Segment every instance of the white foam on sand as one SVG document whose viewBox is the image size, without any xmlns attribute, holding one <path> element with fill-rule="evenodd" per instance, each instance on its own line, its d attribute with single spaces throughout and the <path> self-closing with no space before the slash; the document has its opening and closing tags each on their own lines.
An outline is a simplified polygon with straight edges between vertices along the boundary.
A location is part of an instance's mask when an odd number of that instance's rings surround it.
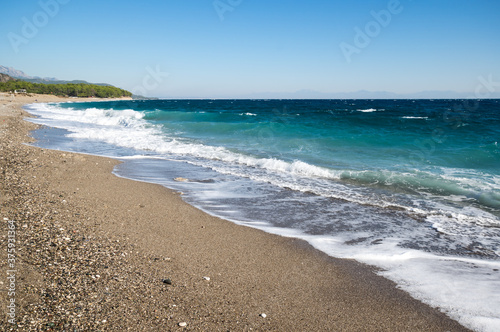
<svg viewBox="0 0 500 332">
<path fill-rule="evenodd" d="M 285 229 L 245 223 L 250 226 L 260 228 L 268 232 L 284 236 L 301 238 L 307 241 L 316 248 L 334 257 L 352 259 L 383 269 L 379 274 L 397 283 L 397 285 L 415 298 L 443 312 L 463 325 L 476 331 L 489 332 L 496 332 L 500 330 L 500 262 L 458 257 L 446 257 L 415 250 L 397 247 L 399 240 L 385 241 L 379 245 L 367 247 L 345 245 L 343 239 L 337 238 L 308 235 L 292 229 Z"/>
</svg>

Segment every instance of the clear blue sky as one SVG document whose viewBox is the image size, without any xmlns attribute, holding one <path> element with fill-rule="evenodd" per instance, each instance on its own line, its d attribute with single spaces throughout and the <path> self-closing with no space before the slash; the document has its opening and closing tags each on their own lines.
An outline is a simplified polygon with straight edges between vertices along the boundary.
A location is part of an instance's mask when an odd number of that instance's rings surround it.
<svg viewBox="0 0 500 332">
<path fill-rule="evenodd" d="M 17 68 L 30 75 L 63 79 L 82 79 L 92 82 L 106 82 L 130 90 L 145 91 L 148 96 L 173 97 L 234 97 L 250 94 L 292 92 L 305 89 L 328 93 L 364 90 L 409 93 L 427 90 L 451 90 L 461 92 L 473 92 L 478 84 L 478 77 L 492 75 L 493 81 L 500 82 L 500 0 L 454 0 L 346 1 L 324 0 L 296 1 L 256 0 L 150 0 L 140 1 L 51 0 L 27 1 L 2 1 L 0 28 L 0 65 Z M 149 72 L 158 70 L 160 74 L 154 79 Z M 380 14 L 378 23 L 372 12 Z M 367 36 L 359 38 L 359 30 Z M 28 28 L 32 23 L 37 31 Z"/>
</svg>

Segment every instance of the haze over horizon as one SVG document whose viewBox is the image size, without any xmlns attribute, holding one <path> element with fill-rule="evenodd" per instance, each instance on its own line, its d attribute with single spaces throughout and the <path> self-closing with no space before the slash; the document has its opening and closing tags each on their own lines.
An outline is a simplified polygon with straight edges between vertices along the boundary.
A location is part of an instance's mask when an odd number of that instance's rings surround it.
<svg viewBox="0 0 500 332">
<path fill-rule="evenodd" d="M 4 14 L 0 26 L 0 65 L 12 67 L 32 76 L 53 77 L 63 80 L 83 80 L 99 83 L 104 82 L 147 96 L 178 98 L 269 98 L 351 96 L 358 98 L 376 98 L 380 96 L 417 96 L 433 98 L 468 97 L 500 97 L 500 44 L 497 37 L 500 26 L 500 3 L 493 1 L 418 1 L 404 0 L 343 2 L 320 0 L 308 2 L 272 3 L 262 1 L 228 0 L 205 1 L 194 5 L 188 2 L 172 1 L 109 1 L 104 3 L 91 0 L 84 3 L 70 0 L 42 0 L 21 2 L 7 2 L 2 5 Z"/>
</svg>

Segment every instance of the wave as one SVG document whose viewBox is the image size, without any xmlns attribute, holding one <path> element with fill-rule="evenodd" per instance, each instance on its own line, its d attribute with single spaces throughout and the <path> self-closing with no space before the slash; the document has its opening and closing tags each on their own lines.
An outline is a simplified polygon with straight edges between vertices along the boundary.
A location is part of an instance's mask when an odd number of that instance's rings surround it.
<svg viewBox="0 0 500 332">
<path fill-rule="evenodd" d="M 411 171 L 405 170 L 360 170 L 334 169 L 314 165 L 301 160 L 287 161 L 276 158 L 261 158 L 236 150 L 230 150 L 224 147 L 207 145 L 195 140 L 177 136 L 172 133 L 165 132 L 164 127 L 152 124 L 144 119 L 145 113 L 135 111 L 131 109 L 120 110 L 91 108 L 76 110 L 72 108 L 62 108 L 49 104 L 39 104 L 31 111 L 36 115 L 41 115 L 49 119 L 53 126 L 61 126 L 70 131 L 70 137 L 102 141 L 119 146 L 138 150 L 151 151 L 161 154 L 174 154 L 224 162 L 284 174 L 309 178 L 319 178 L 331 180 L 353 181 L 358 184 L 377 186 L 389 186 L 402 189 L 406 188 L 417 191 L 445 195 L 461 195 L 469 198 L 479 196 L 479 192 L 492 191 L 499 186 L 500 180 L 498 176 L 491 175 L 491 185 L 484 181 L 485 175 L 481 173 L 480 180 L 473 180 L 477 174 L 473 172 L 465 173 L 461 170 L 440 168 L 433 172 L 418 170 Z M 493 199 L 494 207 L 500 207 L 500 203 Z"/>
<path fill-rule="evenodd" d="M 373 195 L 373 190 L 385 190 L 421 196 L 429 195 L 453 202 L 475 202 L 494 209 L 500 209 L 500 196 L 498 192 L 499 176 L 490 175 L 490 181 L 485 181 L 486 175 L 471 172 L 467 174 L 458 170 L 440 168 L 432 170 L 384 169 L 359 170 L 335 169 L 314 165 L 302 160 L 289 160 L 259 157 L 239 150 L 218 146 L 207 145 L 200 141 L 178 136 L 174 133 L 166 132 L 164 127 L 153 124 L 145 119 L 145 113 L 129 109 L 121 110 L 90 108 L 81 110 L 70 108 L 61 108 L 51 104 L 37 104 L 30 110 L 33 114 L 43 116 L 45 124 L 66 129 L 71 132 L 68 136 L 73 138 L 105 142 L 119 147 L 136 149 L 139 154 L 157 154 L 167 158 L 174 156 L 204 167 L 209 167 L 223 173 L 246 177 L 301 191 L 307 191 L 318 195 L 346 200 L 358 203 L 386 207 L 391 206 L 418 214 L 426 212 L 415 207 L 395 202 L 391 195 Z"/>
<path fill-rule="evenodd" d="M 369 113 L 378 111 L 377 109 L 371 108 L 369 109 L 358 109 L 357 111 L 365 113 Z"/>
<path fill-rule="evenodd" d="M 424 117 L 412 116 L 404 116 L 401 118 L 406 119 L 419 119 L 428 120 L 428 117 Z"/>
</svg>

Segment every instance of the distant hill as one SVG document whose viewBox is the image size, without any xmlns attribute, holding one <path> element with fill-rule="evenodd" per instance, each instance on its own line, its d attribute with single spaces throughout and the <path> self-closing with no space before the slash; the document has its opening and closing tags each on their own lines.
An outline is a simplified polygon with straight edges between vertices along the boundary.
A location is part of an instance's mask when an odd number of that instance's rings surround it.
<svg viewBox="0 0 500 332">
<path fill-rule="evenodd" d="M 0 83 L 4 83 L 10 81 L 16 81 L 16 79 L 6 74 L 0 73 Z"/>
<path fill-rule="evenodd" d="M 140 95 L 132 94 L 131 97 L 134 100 L 159 100 L 159 98 L 155 97 L 147 97 Z"/>
<path fill-rule="evenodd" d="M 106 83 L 92 83 L 82 80 L 74 80 L 70 81 L 64 80 L 59 80 L 56 78 L 46 77 L 44 78 L 36 76 L 30 76 L 20 70 L 10 67 L 0 65 L 0 73 L 3 74 L 9 75 L 10 77 L 33 83 L 52 84 L 69 84 L 67 83 L 76 84 L 92 84 L 102 86 L 113 86 Z"/>
<path fill-rule="evenodd" d="M 21 80 L 33 83 L 52 84 L 89 84 L 103 86 L 112 86 L 111 84 L 103 83 L 92 83 L 82 80 L 74 80 L 70 81 L 62 80 L 49 80 L 41 78 L 34 78 L 30 79 L 23 79 Z"/>
<path fill-rule="evenodd" d="M 8 75 L 14 78 L 15 78 L 23 80 L 41 80 L 46 82 L 39 82 L 42 83 L 46 83 L 52 81 L 56 81 L 56 79 L 54 78 L 45 78 L 29 76 L 22 71 L 11 67 L 7 67 L 0 65 L 0 73 Z"/>
</svg>

